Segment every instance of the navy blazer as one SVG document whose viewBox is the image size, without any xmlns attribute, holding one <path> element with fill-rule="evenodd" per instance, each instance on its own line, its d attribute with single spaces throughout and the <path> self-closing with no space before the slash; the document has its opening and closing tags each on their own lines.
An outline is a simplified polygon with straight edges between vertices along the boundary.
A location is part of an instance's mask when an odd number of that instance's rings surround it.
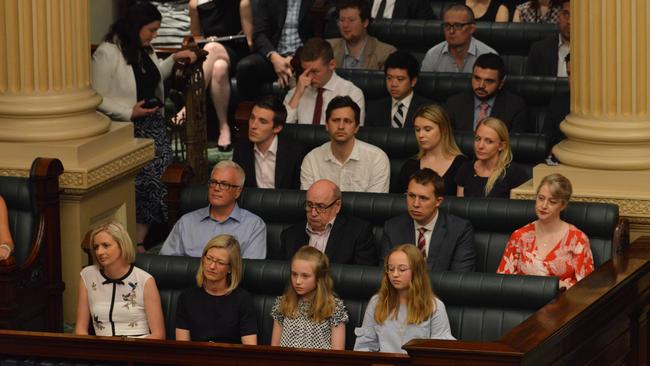
<svg viewBox="0 0 650 366">
<path fill-rule="evenodd" d="M 327 243 L 325 253 L 328 257 L 331 263 L 366 265 L 377 265 L 378 258 L 375 244 L 373 238 L 372 228 L 369 223 L 361 219 L 343 214 L 338 214 L 331 230 Z M 297 250 L 301 247 L 309 244 L 309 238 L 306 232 L 306 220 L 289 227 L 282 231 L 281 236 L 281 251 L 285 257 L 277 259 L 283 259 L 290 260 Z"/>
<path fill-rule="evenodd" d="M 527 60 L 526 75 L 542 76 L 557 76 L 558 62 L 559 37 L 556 35 L 535 42 L 531 45 Z"/>
<path fill-rule="evenodd" d="M 431 238 L 427 255 L 427 266 L 430 271 L 456 271 L 469 272 L 475 269 L 476 254 L 474 244 L 474 232 L 470 222 L 459 217 L 445 213 L 439 210 L 437 220 Z M 416 244 L 415 223 L 408 214 L 402 214 L 386 221 L 384 225 L 384 232 L 381 244 L 382 257 L 386 256 L 393 248 L 403 244 Z"/>
<path fill-rule="evenodd" d="M 254 28 L 253 35 L 253 52 L 259 52 L 264 58 L 270 52 L 276 50 L 286 19 L 288 0 L 264 0 L 255 2 L 256 6 L 253 7 L 254 16 L 253 17 Z M 303 44 L 308 39 L 313 36 L 313 23 L 310 18 L 309 14 L 315 0 L 298 0 L 301 1 L 298 20 L 298 32 Z"/>
<path fill-rule="evenodd" d="M 521 97 L 503 89 L 496 93 L 496 98 L 493 106 L 490 111 L 490 116 L 498 118 L 506 124 L 510 132 L 527 132 L 528 128 L 527 112 L 525 101 Z M 454 131 L 473 131 L 474 111 L 474 92 L 470 90 L 450 96 L 447 101 L 446 108 Z"/>
<path fill-rule="evenodd" d="M 300 189 L 300 170 L 303 159 L 305 155 L 305 150 L 301 144 L 294 140 L 284 137 L 278 136 L 278 145 L 276 158 L 275 177 L 275 188 L 288 189 Z M 254 144 L 247 139 L 238 143 L 235 147 L 233 154 L 233 161 L 240 165 L 244 171 L 246 178 L 244 183 L 245 187 L 257 187 L 255 167 Z"/>
<path fill-rule="evenodd" d="M 366 116 L 364 125 L 370 127 L 384 127 L 388 128 L 392 126 L 392 116 L 391 112 L 392 108 L 392 97 L 388 97 L 377 100 L 369 100 L 366 109 Z M 431 101 L 414 93 L 413 97 L 406 114 L 404 127 L 411 128 L 413 127 L 414 117 L 415 114 L 420 107 L 432 103 Z"/>
</svg>

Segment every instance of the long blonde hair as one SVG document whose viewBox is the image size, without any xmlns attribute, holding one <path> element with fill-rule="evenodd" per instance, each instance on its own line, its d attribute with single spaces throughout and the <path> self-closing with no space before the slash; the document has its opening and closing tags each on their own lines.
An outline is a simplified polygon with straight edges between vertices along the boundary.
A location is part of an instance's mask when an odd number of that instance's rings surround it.
<svg viewBox="0 0 650 366">
<path fill-rule="evenodd" d="M 231 235 L 223 234 L 214 237 L 206 244 L 203 250 L 198 270 L 196 276 L 196 283 L 198 287 L 202 288 L 205 280 L 204 269 L 204 260 L 209 250 L 215 248 L 225 249 L 229 255 L 229 259 L 230 271 L 227 276 L 226 280 L 228 285 L 226 292 L 228 294 L 236 289 L 241 279 L 242 267 L 242 260 L 239 243 L 235 237 Z"/>
<path fill-rule="evenodd" d="M 477 126 L 476 131 L 482 125 L 489 127 L 495 131 L 500 139 L 504 144 L 504 148 L 498 152 L 499 157 L 497 163 L 497 165 L 494 170 L 490 175 L 485 186 L 485 196 L 487 197 L 492 190 L 497 180 L 504 178 L 506 174 L 506 170 L 512 161 L 513 157 L 510 145 L 509 133 L 506 124 L 497 118 L 489 117 L 480 122 Z"/>
<path fill-rule="evenodd" d="M 335 294 L 333 290 L 333 282 L 329 274 L 329 261 L 327 256 L 316 248 L 308 246 L 303 246 L 296 252 L 292 258 L 291 263 L 296 260 L 304 260 L 312 263 L 314 274 L 316 278 L 316 288 L 309 312 L 309 316 L 314 322 L 318 323 L 331 316 L 336 306 L 334 300 Z M 286 317 L 294 319 L 297 315 L 299 296 L 293 287 L 290 279 L 280 303 L 280 312 Z"/>
<path fill-rule="evenodd" d="M 378 301 L 375 310 L 374 319 L 379 324 L 383 324 L 387 318 L 397 319 L 399 308 L 399 299 L 397 291 L 392 285 L 389 280 L 388 265 L 389 258 L 393 253 L 401 251 L 407 255 L 412 276 L 410 285 L 408 290 L 407 309 L 407 324 L 418 324 L 429 318 L 436 310 L 435 301 L 436 297 L 432 290 L 424 258 L 415 245 L 411 244 L 403 244 L 393 249 L 385 259 L 384 268 L 384 273 L 378 294 Z"/>
<path fill-rule="evenodd" d="M 441 137 L 442 151 L 446 158 L 462 155 L 461 151 L 455 142 L 449 117 L 444 108 L 436 104 L 423 105 L 418 109 L 414 117 L 414 118 L 423 118 L 437 125 L 439 129 Z M 418 160 L 422 158 L 425 153 L 418 143 L 419 151 L 416 157 Z"/>
</svg>

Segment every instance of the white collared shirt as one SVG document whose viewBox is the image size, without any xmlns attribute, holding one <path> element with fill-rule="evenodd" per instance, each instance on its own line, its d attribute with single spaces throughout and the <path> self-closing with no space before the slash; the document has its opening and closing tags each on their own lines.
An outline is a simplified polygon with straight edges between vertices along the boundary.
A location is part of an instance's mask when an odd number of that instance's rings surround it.
<svg viewBox="0 0 650 366">
<path fill-rule="evenodd" d="M 419 225 L 414 219 L 415 239 L 415 245 L 418 245 L 417 241 L 418 241 L 419 234 L 418 230 L 422 227 L 428 230 L 424 232 L 425 244 L 425 252 L 428 258 L 429 252 L 429 248 L 433 231 L 438 218 L 438 210 L 432 220 L 428 224 L 424 225 Z"/>
<path fill-rule="evenodd" d="M 558 46 L 558 62 L 557 77 L 566 77 L 568 76 L 567 72 L 565 59 L 566 55 L 570 52 L 570 42 L 564 42 L 562 37 L 560 33 L 559 37 Z"/>
<path fill-rule="evenodd" d="M 391 97 L 392 102 L 391 113 L 391 125 L 395 115 L 397 112 L 398 108 L 397 108 L 399 103 L 402 103 L 404 105 L 403 110 L 404 117 L 403 120 L 404 126 L 406 123 L 406 116 L 412 100 L 414 94 L 412 90 L 411 93 L 405 97 L 401 100 L 397 100 L 397 99 Z"/>
<path fill-rule="evenodd" d="M 325 114 L 328 104 L 335 96 L 350 96 L 354 102 L 356 102 L 361 111 L 360 116 L 360 126 L 363 126 L 365 115 L 365 105 L 363 92 L 351 82 L 342 78 L 333 72 L 332 76 L 328 82 L 323 86 L 323 101 L 320 124 L 324 125 L 326 121 Z M 318 93 L 317 89 L 310 86 L 306 88 L 295 110 L 288 105 L 295 91 L 295 87 L 288 92 L 284 100 L 284 104 L 287 110 L 287 123 L 312 124 L 317 95 Z"/>
<path fill-rule="evenodd" d="M 383 17 L 388 19 L 392 18 L 393 13 L 396 0 L 386 0 L 386 6 L 384 10 Z M 372 18 L 376 18 L 378 13 L 381 2 L 381 0 L 374 0 L 372 7 L 371 14 L 372 14 Z"/>
<path fill-rule="evenodd" d="M 388 193 L 390 178 L 390 166 L 388 156 L 379 148 L 355 138 L 354 146 L 350 155 L 345 162 L 341 163 L 334 156 L 331 149 L 331 141 L 313 149 L 304 159 L 301 168 L 301 189 L 306 190 L 316 181 L 320 179 L 327 179 L 337 184 L 341 191 L 374 192 Z"/>
<path fill-rule="evenodd" d="M 255 167 L 256 183 L 259 188 L 275 188 L 275 172 L 278 141 L 277 135 L 273 136 L 273 140 L 268 150 L 264 154 L 258 149 L 257 144 L 254 145 Z"/>
<path fill-rule="evenodd" d="M 336 217 L 334 217 L 327 225 L 326 223 L 325 229 L 321 232 L 317 232 L 311 229 L 308 221 L 306 227 L 306 232 L 309 237 L 309 246 L 314 247 L 323 253 L 325 253 L 326 248 L 334 221 L 335 221 Z"/>
</svg>

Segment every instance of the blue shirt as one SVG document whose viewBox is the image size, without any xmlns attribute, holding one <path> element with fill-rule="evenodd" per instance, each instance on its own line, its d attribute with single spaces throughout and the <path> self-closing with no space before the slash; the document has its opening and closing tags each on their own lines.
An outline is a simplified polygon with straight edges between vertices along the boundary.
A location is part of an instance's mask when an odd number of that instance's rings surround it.
<svg viewBox="0 0 650 366">
<path fill-rule="evenodd" d="M 296 49 L 302 45 L 298 29 L 299 27 L 299 19 L 301 0 L 288 0 L 287 5 L 287 12 L 284 24 L 278 44 L 277 52 L 282 55 L 295 53 Z"/>
<path fill-rule="evenodd" d="M 470 43 L 467 53 L 465 57 L 463 67 L 459 68 L 449 51 L 448 43 L 444 41 L 431 48 L 426 54 L 422 62 L 421 71 L 424 72 L 453 72 L 472 73 L 474 64 L 477 58 L 484 53 L 493 53 L 498 54 L 495 50 L 484 43 L 472 37 Z"/>
<path fill-rule="evenodd" d="M 266 259 L 266 227 L 264 222 L 261 218 L 247 210 L 241 208 L 236 204 L 229 217 L 221 222 L 210 216 L 210 206 L 190 212 L 182 216 L 175 225 L 165 242 L 160 252 L 163 255 L 171 255 L 201 257 L 203 249 L 209 240 L 218 235 L 225 234 L 233 235 L 238 240 L 243 258 L 258 259 Z"/>
</svg>

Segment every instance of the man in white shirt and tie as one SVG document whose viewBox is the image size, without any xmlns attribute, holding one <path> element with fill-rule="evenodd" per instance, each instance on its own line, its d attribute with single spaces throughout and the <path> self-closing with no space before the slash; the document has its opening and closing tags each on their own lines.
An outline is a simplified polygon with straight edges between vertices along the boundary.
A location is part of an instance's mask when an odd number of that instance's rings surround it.
<svg viewBox="0 0 650 366">
<path fill-rule="evenodd" d="M 419 72 L 419 63 L 410 53 L 402 51 L 396 51 L 387 58 L 384 69 L 386 84 L 386 89 L 391 96 L 376 100 L 369 100 L 365 125 L 375 127 L 412 128 L 414 116 L 420 107 L 431 103 L 431 101 L 421 96 L 414 92 L 414 88 L 418 80 Z"/>
<path fill-rule="evenodd" d="M 410 19 L 433 20 L 435 19 L 432 8 L 428 0 L 375 0 L 370 2 L 372 3 L 371 14 L 373 19 Z"/>
<path fill-rule="evenodd" d="M 385 257 L 391 249 L 402 244 L 415 244 L 426 259 L 427 266 L 430 271 L 474 271 L 476 257 L 474 245 L 474 233 L 470 222 L 459 217 L 437 210 L 444 200 L 440 192 L 444 192 L 444 180 L 431 169 L 425 168 L 414 173 L 410 178 L 406 196 L 406 200 L 408 212 L 390 219 L 384 223 L 384 233 L 381 243 L 382 256 Z"/>
<path fill-rule="evenodd" d="M 350 97 L 359 107 L 361 111 L 359 122 L 363 126 L 365 105 L 363 92 L 351 82 L 340 77 L 335 73 L 336 63 L 331 45 L 322 38 L 310 38 L 299 52 L 300 64 L 303 72 L 298 76 L 296 86 L 289 91 L 284 100 L 287 111 L 287 123 L 313 124 L 318 125 L 325 124 L 325 108 L 334 97 L 341 95 Z"/>
</svg>

